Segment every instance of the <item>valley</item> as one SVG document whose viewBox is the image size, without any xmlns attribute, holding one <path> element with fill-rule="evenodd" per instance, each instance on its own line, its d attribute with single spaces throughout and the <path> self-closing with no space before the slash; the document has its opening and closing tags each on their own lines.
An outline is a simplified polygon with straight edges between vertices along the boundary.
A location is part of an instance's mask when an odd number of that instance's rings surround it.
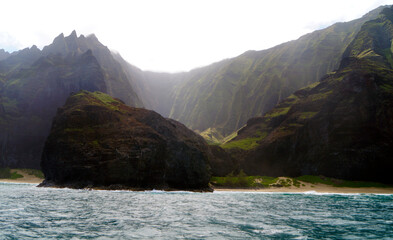
<svg viewBox="0 0 393 240">
<path fill-rule="evenodd" d="M 224 60 L 186 72 L 176 73 L 163 73 L 144 71 L 130 64 L 118 53 L 114 53 L 101 43 L 95 35 L 79 35 L 74 31 L 68 36 L 61 34 L 41 50 L 35 46 L 11 53 L 0 50 L 0 167 L 41 169 L 46 164 L 44 148 L 51 130 L 56 128 L 54 118 L 65 104 L 80 94 L 108 94 L 118 101 L 136 109 L 148 109 L 156 112 L 157 118 L 177 120 L 181 126 L 201 135 L 197 140 L 200 152 L 209 163 L 209 170 L 202 174 L 205 188 L 211 175 L 221 177 L 244 171 L 248 175 L 285 176 L 320 175 L 348 180 L 374 181 L 392 183 L 388 173 L 393 169 L 392 160 L 393 132 L 392 67 L 393 11 L 391 7 L 381 6 L 358 19 L 332 25 L 305 35 L 295 40 L 261 51 L 248 51 L 236 57 Z M 166 127 L 151 130 L 147 135 L 173 136 Z M 116 123 L 121 118 L 116 107 L 99 115 L 100 120 L 103 115 L 112 116 Z M 101 139 L 89 140 L 89 144 L 83 142 L 87 136 L 83 135 L 81 144 L 94 149 Z M 62 131 L 68 132 L 80 120 L 76 119 L 63 125 Z M 194 138 L 181 135 L 178 146 L 186 146 Z M 91 116 L 86 118 L 86 123 L 94 122 L 95 112 L 88 111 Z M 131 156 L 131 150 L 126 148 L 121 154 Z M 92 154 L 102 157 L 109 147 L 104 152 Z M 87 155 L 82 158 L 92 161 L 92 157 Z M 173 156 L 182 151 L 173 149 Z M 96 131 L 87 138 L 99 135 Z M 189 159 L 188 152 L 182 159 Z"/>
</svg>

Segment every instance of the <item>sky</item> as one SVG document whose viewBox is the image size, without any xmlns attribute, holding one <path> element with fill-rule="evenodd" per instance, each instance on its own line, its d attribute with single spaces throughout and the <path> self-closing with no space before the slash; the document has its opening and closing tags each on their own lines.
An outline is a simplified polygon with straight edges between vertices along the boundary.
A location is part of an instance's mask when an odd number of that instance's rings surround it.
<svg viewBox="0 0 393 240">
<path fill-rule="evenodd" d="M 100 41 L 110 49 L 119 53 L 130 63 L 144 70 L 167 72 L 186 71 L 239 55 L 248 50 L 263 50 L 288 41 L 296 39 L 305 34 L 328 26 L 334 23 L 353 20 L 381 5 L 393 4 L 393 0 L 288 0 L 164 0 L 113 0 L 109 1 L 91 0 L 69 0 L 65 1 L 41 0 L 15 0 L 2 2 L 2 12 L 0 16 L 0 47 L 10 52 L 35 45 L 41 49 L 52 42 L 61 32 L 67 36 L 75 29 L 78 34 L 88 35 L 94 33 Z"/>
</svg>

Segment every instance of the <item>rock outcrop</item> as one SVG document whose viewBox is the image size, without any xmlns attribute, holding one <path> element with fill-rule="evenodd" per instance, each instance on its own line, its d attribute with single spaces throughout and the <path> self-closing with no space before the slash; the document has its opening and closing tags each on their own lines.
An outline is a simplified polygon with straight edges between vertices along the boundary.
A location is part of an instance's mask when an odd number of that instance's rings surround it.
<svg viewBox="0 0 393 240">
<path fill-rule="evenodd" d="M 45 176 L 45 180 L 40 186 L 63 186 L 77 188 L 83 188 L 87 187 L 116 189 L 120 188 L 131 189 L 166 189 L 207 190 L 210 177 L 208 161 L 208 147 L 202 138 L 178 122 L 170 119 L 166 119 L 153 111 L 137 108 L 129 107 L 119 100 L 100 92 L 93 92 L 82 91 L 69 97 L 64 107 L 58 109 L 50 134 L 46 141 L 42 156 L 41 166 Z"/>
</svg>

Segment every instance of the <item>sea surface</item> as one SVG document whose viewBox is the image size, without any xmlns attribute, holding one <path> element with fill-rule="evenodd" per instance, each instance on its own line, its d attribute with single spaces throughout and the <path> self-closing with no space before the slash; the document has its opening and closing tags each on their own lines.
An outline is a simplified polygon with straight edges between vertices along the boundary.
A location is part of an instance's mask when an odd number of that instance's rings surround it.
<svg viewBox="0 0 393 240">
<path fill-rule="evenodd" d="M 145 192 L 85 190 L 38 188 L 31 184 L 18 184 L 0 183 L 0 239 L 180 239 L 393 239 L 393 195 L 359 194 L 348 194 L 286 193 L 225 192 L 203 193 L 149 191 Z"/>
</svg>

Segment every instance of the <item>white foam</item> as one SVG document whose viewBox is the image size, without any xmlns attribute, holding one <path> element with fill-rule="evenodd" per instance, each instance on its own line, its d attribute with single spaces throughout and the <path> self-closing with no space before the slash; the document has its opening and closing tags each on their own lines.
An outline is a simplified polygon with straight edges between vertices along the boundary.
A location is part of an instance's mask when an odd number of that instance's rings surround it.
<svg viewBox="0 0 393 240">
<path fill-rule="evenodd" d="M 344 193 L 324 192 L 311 191 L 299 192 L 268 192 L 262 191 L 264 192 L 254 191 L 221 191 L 217 190 L 219 191 L 214 191 L 215 194 L 227 194 L 225 193 L 234 194 L 282 194 L 291 195 L 295 194 L 300 195 L 371 195 L 393 195 L 393 194 L 386 194 L 366 193 Z"/>
<path fill-rule="evenodd" d="M 10 184 L 11 185 L 33 185 L 37 186 L 39 184 L 35 183 L 31 183 L 17 182 L 9 182 L 1 181 L 0 179 L 0 184 L 6 185 Z"/>
</svg>

